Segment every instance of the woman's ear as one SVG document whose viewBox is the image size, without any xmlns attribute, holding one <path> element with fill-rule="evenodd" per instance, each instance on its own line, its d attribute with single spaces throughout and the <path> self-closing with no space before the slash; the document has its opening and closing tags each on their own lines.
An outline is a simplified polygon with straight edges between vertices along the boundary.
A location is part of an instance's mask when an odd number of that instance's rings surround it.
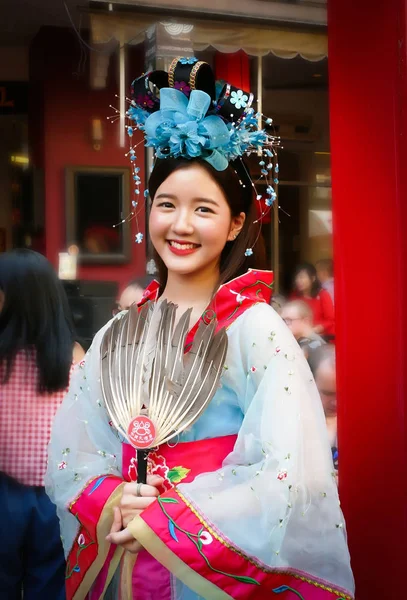
<svg viewBox="0 0 407 600">
<path fill-rule="evenodd" d="M 228 241 L 232 241 L 236 239 L 242 229 L 245 222 L 246 216 L 245 212 L 241 212 L 240 214 L 234 217 L 232 217 L 230 229 L 228 237 Z"/>
</svg>

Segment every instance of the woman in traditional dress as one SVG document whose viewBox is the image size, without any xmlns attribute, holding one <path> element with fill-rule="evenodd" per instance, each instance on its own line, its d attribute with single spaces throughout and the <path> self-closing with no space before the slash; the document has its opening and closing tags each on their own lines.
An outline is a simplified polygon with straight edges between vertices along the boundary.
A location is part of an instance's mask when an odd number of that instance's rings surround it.
<svg viewBox="0 0 407 600">
<path fill-rule="evenodd" d="M 204 123 L 211 104 L 211 95 L 199 114 L 195 109 L 205 93 L 197 89 L 197 59 L 180 59 L 169 72 L 169 86 L 160 90 L 161 107 L 150 116 L 140 115 L 148 143 L 154 145 L 158 157 L 149 181 L 149 194 L 152 200 L 149 229 L 160 273 L 159 283 L 150 284 L 141 303 L 165 299 L 179 305 L 179 313 L 192 307 L 191 324 L 184 351 L 188 352 L 200 321 L 217 320 L 217 328 L 227 329 L 228 350 L 220 386 L 207 408 L 191 428 L 149 454 L 147 484 L 138 484 L 135 449 L 121 438 L 107 413 L 101 386 L 101 341 L 109 325 L 97 334 L 83 364 L 78 369 L 54 425 L 49 455 L 48 490 L 58 509 L 67 557 L 67 599 L 133 598 L 137 600 L 163 600 L 299 598 L 303 600 L 352 599 L 354 585 L 322 406 L 311 372 L 293 336 L 270 305 L 272 273 L 260 269 L 260 248 L 252 182 L 241 157 L 246 144 L 219 144 L 226 116 Z M 220 104 L 236 120 L 227 126 L 232 140 L 236 122 L 243 123 L 249 95 L 229 87 Z M 180 79 L 190 82 L 188 98 L 175 84 Z M 266 145 L 266 138 L 255 137 L 255 144 Z M 246 141 L 249 130 L 241 125 Z"/>
</svg>

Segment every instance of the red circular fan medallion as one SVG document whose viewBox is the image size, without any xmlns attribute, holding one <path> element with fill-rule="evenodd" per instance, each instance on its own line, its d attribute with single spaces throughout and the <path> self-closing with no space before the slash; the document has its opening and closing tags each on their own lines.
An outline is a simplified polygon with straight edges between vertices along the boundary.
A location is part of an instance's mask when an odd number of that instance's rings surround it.
<svg viewBox="0 0 407 600">
<path fill-rule="evenodd" d="M 130 443 L 137 449 L 145 449 L 150 448 L 154 445 L 154 441 L 156 437 L 156 430 L 154 424 L 148 417 L 140 415 L 132 419 L 128 427 L 127 432 Z"/>
</svg>

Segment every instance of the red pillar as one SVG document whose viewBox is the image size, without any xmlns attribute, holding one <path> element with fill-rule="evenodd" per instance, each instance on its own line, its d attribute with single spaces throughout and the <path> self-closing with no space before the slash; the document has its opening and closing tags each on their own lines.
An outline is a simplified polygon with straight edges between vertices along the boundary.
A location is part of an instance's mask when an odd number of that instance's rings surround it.
<svg viewBox="0 0 407 600">
<path fill-rule="evenodd" d="M 328 21 L 334 237 L 334 251 L 336 267 L 340 485 L 341 500 L 347 521 L 352 562 L 356 580 L 357 600 L 396 600 L 406 598 L 407 512 L 407 453 L 406 434 L 407 374 L 407 108 L 406 55 L 406 0 L 389 0 L 382 2 L 367 0 L 328 0 Z"/>
</svg>

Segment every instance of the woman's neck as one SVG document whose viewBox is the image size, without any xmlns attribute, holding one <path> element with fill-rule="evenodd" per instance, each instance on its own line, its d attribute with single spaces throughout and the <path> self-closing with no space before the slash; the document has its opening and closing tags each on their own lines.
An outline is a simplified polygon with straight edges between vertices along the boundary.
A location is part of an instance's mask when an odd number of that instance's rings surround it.
<svg viewBox="0 0 407 600">
<path fill-rule="evenodd" d="M 209 304 L 217 285 L 219 278 L 219 268 L 195 274 L 180 275 L 172 272 L 168 272 L 167 282 L 162 297 L 181 306 L 204 308 Z"/>
</svg>

